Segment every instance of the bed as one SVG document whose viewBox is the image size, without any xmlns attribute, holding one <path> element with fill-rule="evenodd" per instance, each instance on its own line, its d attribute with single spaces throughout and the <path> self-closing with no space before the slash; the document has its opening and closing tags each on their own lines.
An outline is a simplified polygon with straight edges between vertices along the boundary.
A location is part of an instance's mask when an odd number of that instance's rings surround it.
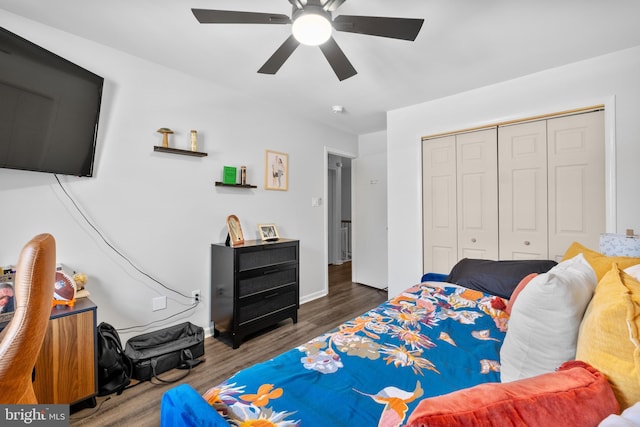
<svg viewBox="0 0 640 427">
<path fill-rule="evenodd" d="M 609 414 L 616 414 L 634 402 L 619 403 L 620 398 L 605 376 L 589 362 L 574 362 L 578 330 L 584 313 L 601 275 L 595 273 L 592 261 L 585 258 L 583 248 L 573 249 L 578 255 L 567 252 L 564 262 L 542 261 L 511 262 L 501 261 L 463 260 L 447 275 L 426 275 L 420 282 L 375 308 L 304 344 L 272 359 L 240 371 L 222 383 L 214 385 L 201 395 L 187 385 L 175 387 L 164 394 L 161 407 L 161 425 L 226 426 L 345 426 L 462 425 L 471 422 L 476 425 L 505 425 L 504 418 L 558 417 L 557 408 L 583 425 L 595 425 Z M 562 318 L 561 325 L 555 318 L 551 326 L 563 340 L 559 346 L 552 340 L 524 348 L 507 334 L 509 322 L 513 319 L 515 331 L 523 326 L 517 306 L 546 306 L 535 299 L 549 297 L 564 303 L 562 310 L 577 319 Z M 547 293 L 550 282 L 562 279 L 558 295 L 537 295 L 535 290 L 541 287 Z M 528 339 L 547 333 L 543 325 L 534 325 L 536 332 L 523 334 Z M 511 367 L 509 383 L 500 377 L 503 364 Z M 538 359 L 554 358 L 547 366 L 537 367 Z M 567 289 L 576 287 L 576 295 L 566 295 Z M 571 276 L 574 283 L 568 286 L 564 276 Z M 607 258 L 603 265 L 619 267 Z M 516 421 L 513 425 L 537 425 Z M 565 347 L 574 355 L 567 358 Z M 550 317 L 542 312 L 538 317 Z M 573 300 L 569 305 L 563 298 Z"/>
</svg>

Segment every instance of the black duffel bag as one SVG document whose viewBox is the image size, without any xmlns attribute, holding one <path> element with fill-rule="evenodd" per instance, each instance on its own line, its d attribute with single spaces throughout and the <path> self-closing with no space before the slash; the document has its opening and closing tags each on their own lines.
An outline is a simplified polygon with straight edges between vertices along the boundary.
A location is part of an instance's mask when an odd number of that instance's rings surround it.
<svg viewBox="0 0 640 427">
<path fill-rule="evenodd" d="M 204 329 L 189 322 L 180 324 L 130 338 L 126 343 L 124 352 L 131 360 L 133 364 L 132 378 L 142 381 L 146 381 L 154 378 L 164 383 L 179 381 L 188 374 L 192 368 L 204 360 L 197 359 L 204 355 Z M 159 378 L 158 375 L 174 368 L 188 369 L 184 376 L 170 381 Z"/>
</svg>

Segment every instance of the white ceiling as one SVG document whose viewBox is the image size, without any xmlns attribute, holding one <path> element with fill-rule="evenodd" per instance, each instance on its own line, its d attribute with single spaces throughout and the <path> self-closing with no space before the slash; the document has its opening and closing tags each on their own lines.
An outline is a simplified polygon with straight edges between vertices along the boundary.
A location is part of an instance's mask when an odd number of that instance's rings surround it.
<svg viewBox="0 0 640 427">
<path fill-rule="evenodd" d="M 217 9 L 291 14 L 290 2 L 284 0 L 0 0 L 0 8 L 117 49 L 253 95 L 284 107 L 290 111 L 354 134 L 361 134 L 386 129 L 386 112 L 392 110 L 619 50 L 640 45 L 640 0 L 347 0 L 334 14 L 423 18 L 425 23 L 416 41 L 411 42 L 340 32 L 333 36 L 359 73 L 340 83 L 318 48 L 300 46 L 274 77 L 256 72 L 290 34 L 290 25 L 265 25 L 199 24 L 191 13 L 190 8 Z M 341 115 L 332 113 L 332 105 L 343 105 L 346 111 Z"/>
</svg>

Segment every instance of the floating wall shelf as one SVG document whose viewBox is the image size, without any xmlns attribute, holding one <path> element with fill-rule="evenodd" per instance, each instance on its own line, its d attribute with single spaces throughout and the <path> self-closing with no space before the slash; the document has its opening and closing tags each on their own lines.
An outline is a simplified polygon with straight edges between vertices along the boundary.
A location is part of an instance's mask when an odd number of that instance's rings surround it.
<svg viewBox="0 0 640 427">
<path fill-rule="evenodd" d="M 158 146 L 154 146 L 154 151 L 159 152 L 163 152 L 167 153 L 185 155 L 199 157 L 204 157 L 208 155 L 207 153 L 188 150 L 179 149 L 167 147 Z"/>
<path fill-rule="evenodd" d="M 257 186 L 253 185 L 231 184 L 227 184 L 222 182 L 216 181 L 215 186 L 235 187 L 238 188 L 248 188 L 246 189 L 253 188 L 257 188 Z"/>
</svg>

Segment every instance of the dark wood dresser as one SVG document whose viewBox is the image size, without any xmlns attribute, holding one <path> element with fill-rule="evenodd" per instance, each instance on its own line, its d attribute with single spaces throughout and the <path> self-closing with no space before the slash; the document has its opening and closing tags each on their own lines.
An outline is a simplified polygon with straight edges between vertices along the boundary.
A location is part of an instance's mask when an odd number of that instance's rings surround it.
<svg viewBox="0 0 640 427">
<path fill-rule="evenodd" d="M 245 241 L 242 245 L 233 247 L 220 243 L 211 245 L 211 319 L 214 324 L 214 336 L 219 337 L 221 333 L 228 334 L 231 339 L 233 347 L 237 349 L 245 336 L 289 318 L 296 324 L 299 305 L 299 240 L 280 239 L 274 242 L 265 242 L 257 240 Z"/>
</svg>

